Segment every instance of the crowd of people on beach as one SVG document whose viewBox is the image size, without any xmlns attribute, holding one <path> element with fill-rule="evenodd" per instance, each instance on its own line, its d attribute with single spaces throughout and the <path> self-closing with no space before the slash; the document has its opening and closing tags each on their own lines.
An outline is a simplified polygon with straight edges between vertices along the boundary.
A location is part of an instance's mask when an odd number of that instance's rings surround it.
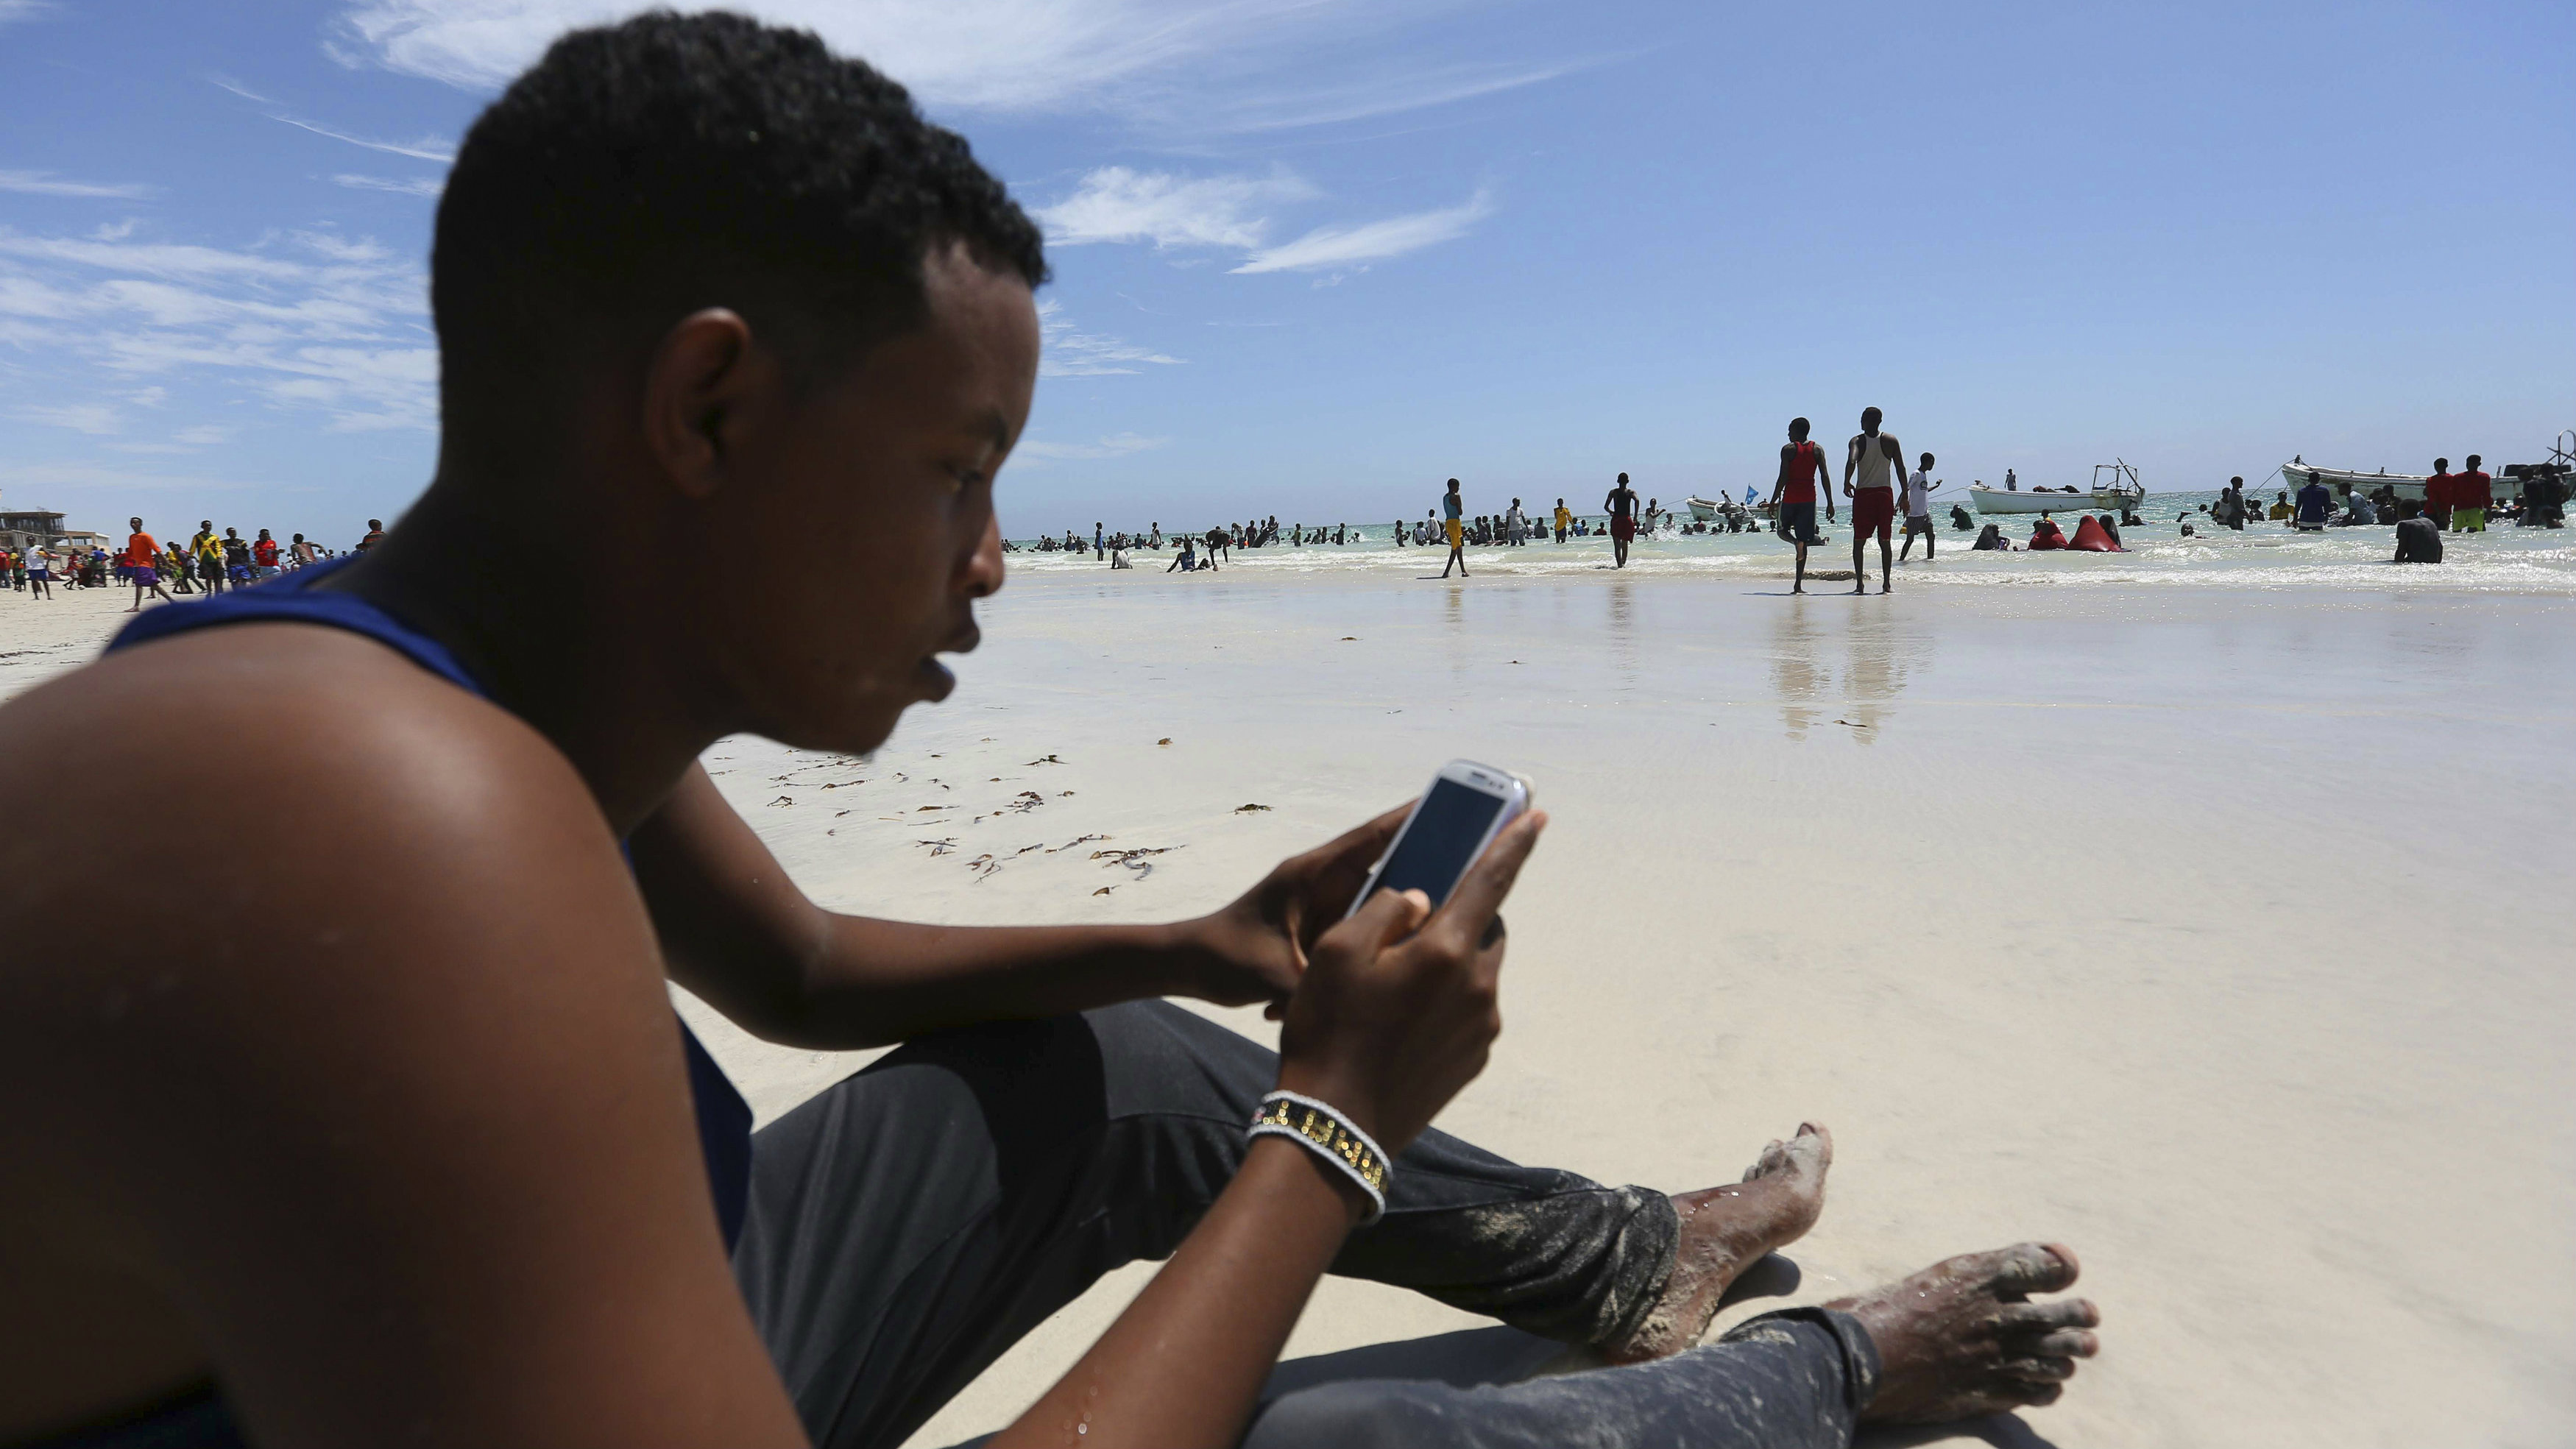
<svg viewBox="0 0 2576 1449">
<path fill-rule="evenodd" d="M 242 588 L 340 556 L 340 552 L 296 532 L 281 543 L 268 528 L 256 528 L 252 538 L 243 538 L 238 527 L 217 528 L 205 519 L 185 544 L 161 541 L 146 530 L 142 517 L 131 517 L 126 543 L 118 549 L 30 535 L 17 547 L 0 540 L 0 575 L 8 591 L 51 600 L 54 583 L 69 589 L 132 588 L 135 599 L 128 612 L 139 611 L 146 599 L 169 601 L 186 594 L 207 597 Z M 384 535 L 381 520 L 369 519 L 367 533 L 350 551 L 363 552 Z"/>
</svg>

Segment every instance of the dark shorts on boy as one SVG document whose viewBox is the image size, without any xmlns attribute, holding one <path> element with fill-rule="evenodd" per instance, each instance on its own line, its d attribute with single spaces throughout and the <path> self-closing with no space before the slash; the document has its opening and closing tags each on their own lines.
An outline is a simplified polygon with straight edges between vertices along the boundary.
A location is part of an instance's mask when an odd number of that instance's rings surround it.
<svg viewBox="0 0 2576 1449">
<path fill-rule="evenodd" d="M 136 567 L 131 569 L 131 578 L 134 585 L 139 588 L 158 588 L 160 583 L 159 574 L 155 567 Z"/>
<path fill-rule="evenodd" d="M 1610 529 L 1614 541 L 1628 542 L 1633 540 L 1635 532 L 1635 522 L 1632 516 L 1614 515 L 1610 520 Z"/>
<path fill-rule="evenodd" d="M 1785 541 L 1813 545 L 1822 541 L 1816 531 L 1816 505 L 1812 500 L 1804 502 L 1783 502 L 1778 507 L 1778 533 Z"/>
<path fill-rule="evenodd" d="M 1908 538 L 1918 535 L 1929 537 L 1934 535 L 1933 519 L 1928 515 L 1908 515 L 1905 520 L 1903 534 Z"/>
<path fill-rule="evenodd" d="M 1879 488 L 1863 488 L 1854 493 L 1851 504 L 1856 543 L 1874 535 L 1883 543 L 1889 541 L 1891 528 L 1896 512 L 1894 490 Z"/>
</svg>

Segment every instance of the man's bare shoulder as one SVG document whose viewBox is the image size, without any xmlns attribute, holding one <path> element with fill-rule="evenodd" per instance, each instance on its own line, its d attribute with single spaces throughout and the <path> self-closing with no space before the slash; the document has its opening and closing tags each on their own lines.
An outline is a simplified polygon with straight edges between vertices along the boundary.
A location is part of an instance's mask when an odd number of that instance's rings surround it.
<svg viewBox="0 0 2576 1449">
<path fill-rule="evenodd" d="M 538 886 L 556 875 L 621 876 L 614 838 L 577 774 L 549 742 L 517 719 L 368 639 L 314 625 L 230 625 L 124 649 L 0 706 L 0 798 L 38 806 L 43 829 L 11 833 L 0 859 L 14 918 L 30 922 L 25 961 L 62 960 L 89 939 L 103 956 L 250 950 L 323 919 L 407 921 L 435 932 L 443 915 L 472 911 L 500 883 Z"/>
<path fill-rule="evenodd" d="M 533 787 L 550 774 L 579 787 L 569 767 L 541 736 L 508 713 L 431 673 L 381 644 L 340 629 L 296 623 L 240 623 L 157 640 L 112 653 L 0 706 L 0 790 L 27 787 L 34 772 L 77 786 L 81 800 L 141 809 L 249 786 L 334 785 L 351 769 L 382 770 L 407 762 L 418 768 L 374 781 L 385 798 L 399 798 L 422 770 L 487 769 L 521 777 Z M 262 804 L 290 814 L 314 802 L 296 793 Z M 182 791 L 177 800 L 148 793 L 165 785 Z"/>
</svg>

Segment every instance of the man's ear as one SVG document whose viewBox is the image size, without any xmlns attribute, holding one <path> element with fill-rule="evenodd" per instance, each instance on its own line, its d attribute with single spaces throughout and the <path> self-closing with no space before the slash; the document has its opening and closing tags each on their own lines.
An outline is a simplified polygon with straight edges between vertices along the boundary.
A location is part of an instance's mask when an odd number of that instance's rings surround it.
<svg viewBox="0 0 2576 1449">
<path fill-rule="evenodd" d="M 749 324 L 729 309 L 709 308 L 685 317 L 665 335 L 650 361 L 644 385 L 642 426 L 645 441 L 674 485 L 687 497 L 704 500 L 726 483 L 730 432 L 762 369 L 756 366 Z"/>
</svg>

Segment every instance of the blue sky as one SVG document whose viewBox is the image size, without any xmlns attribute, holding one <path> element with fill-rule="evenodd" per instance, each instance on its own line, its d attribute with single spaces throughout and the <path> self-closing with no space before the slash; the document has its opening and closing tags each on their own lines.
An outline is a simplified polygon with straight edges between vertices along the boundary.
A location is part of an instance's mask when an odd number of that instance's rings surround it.
<svg viewBox="0 0 2576 1449">
<path fill-rule="evenodd" d="M 1523 498 L 1594 505 L 1617 470 L 1661 498 L 1767 483 L 1783 424 L 1799 413 L 1839 440 L 1869 403 L 1945 477 L 2074 481 L 2119 454 L 2155 489 L 2198 489 L 2288 458 L 2420 471 L 2435 453 L 2526 459 L 2576 416 L 2576 8 L 2562 4 L 2177 7 L 1432 3 L 1428 1 L 774 0 L 749 9 L 811 26 L 912 85 L 1048 225 L 1058 281 L 1043 295 L 1048 347 L 1035 418 L 1001 493 L 1012 533 L 1276 515 L 1294 522 L 1417 517 L 1454 473 L 1478 512 Z M 435 467 L 435 354 L 424 303 L 425 248 L 446 157 L 477 109 L 560 29 L 624 11 L 588 0 L 376 0 L 228 6 L 0 0 L 0 506 L 54 506 L 101 530 L 140 510 L 168 533 L 203 517 L 345 541 L 413 496 Z"/>
</svg>

